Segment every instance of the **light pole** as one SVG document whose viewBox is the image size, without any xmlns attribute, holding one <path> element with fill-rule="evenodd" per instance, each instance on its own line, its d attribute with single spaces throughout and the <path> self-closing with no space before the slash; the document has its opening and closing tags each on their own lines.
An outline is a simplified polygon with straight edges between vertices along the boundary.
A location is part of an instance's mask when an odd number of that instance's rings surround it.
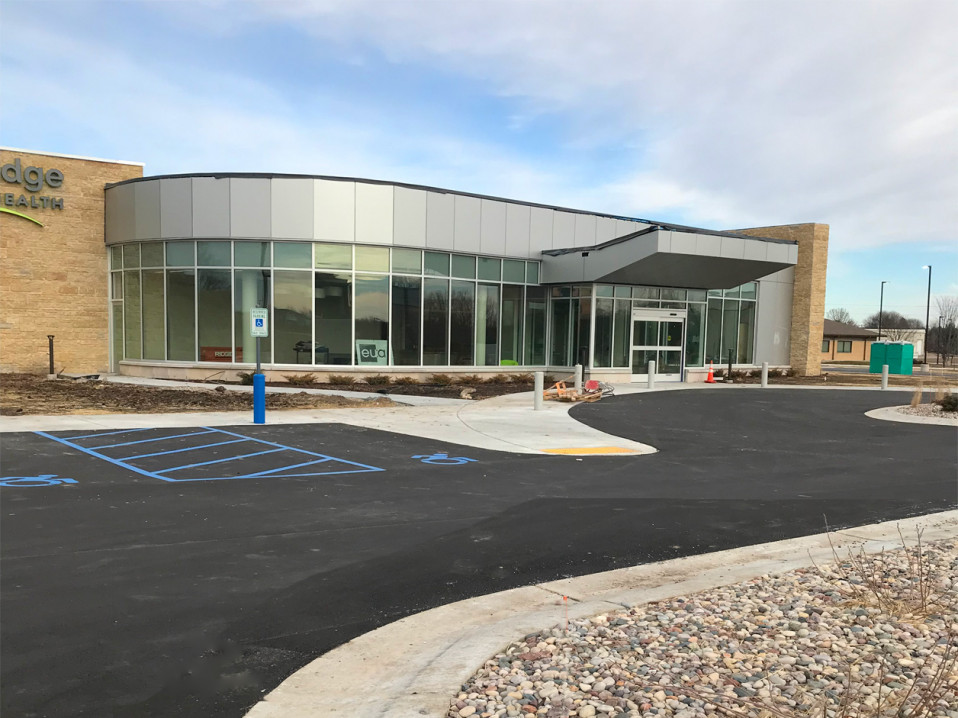
<svg viewBox="0 0 958 718">
<path fill-rule="evenodd" d="M 879 315 L 878 336 L 878 340 L 881 341 L 882 331 L 883 307 L 883 296 L 884 286 L 887 282 L 887 280 L 881 282 L 880 306 Z"/>
<path fill-rule="evenodd" d="M 924 356 L 923 361 L 927 366 L 928 340 L 930 310 L 930 295 L 932 271 L 932 265 L 924 265 L 923 268 L 928 268 L 928 284 L 926 308 L 926 318 L 924 344 Z"/>
</svg>

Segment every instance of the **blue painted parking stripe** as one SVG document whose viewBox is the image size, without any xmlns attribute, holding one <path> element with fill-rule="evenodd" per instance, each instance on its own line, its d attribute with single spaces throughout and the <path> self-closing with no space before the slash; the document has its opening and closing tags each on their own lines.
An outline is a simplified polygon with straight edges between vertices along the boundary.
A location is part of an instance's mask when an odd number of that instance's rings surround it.
<svg viewBox="0 0 958 718">
<path fill-rule="evenodd" d="M 241 443 L 245 441 L 251 441 L 248 439 L 232 439 L 232 440 L 183 448 L 171 450 L 125 457 L 121 460 L 128 461 L 149 457 L 196 450 L 225 445 L 230 444 Z"/>
<path fill-rule="evenodd" d="M 385 471 L 383 469 L 371 467 L 369 468 L 359 468 L 352 470 L 332 471 L 324 472 L 320 474 L 309 473 L 301 474 L 277 475 L 272 475 L 262 478 L 298 478 L 318 476 L 329 476 L 339 474 L 368 473 L 378 471 Z M 219 477 L 214 480 L 246 479 L 255 478 L 261 478 L 254 475 L 241 475 L 225 477 Z M 202 481 L 210 480 L 211 479 L 202 478 L 178 479 L 175 480 L 176 483 Z"/>
<path fill-rule="evenodd" d="M 175 471 L 202 466 L 247 458 L 267 454 L 276 453 L 281 451 L 290 450 L 289 447 L 283 447 L 281 448 L 273 449 L 241 455 L 233 457 L 222 458 L 214 460 L 179 466 L 161 470 L 156 472 L 158 474 L 163 474 Z"/>
<path fill-rule="evenodd" d="M 132 429 L 104 432 L 98 432 L 94 434 L 82 435 L 79 436 L 63 437 L 69 440 L 73 440 L 94 437 L 106 436 L 110 435 L 144 431 L 150 430 L 150 428 L 139 428 L 135 429 Z M 42 433 L 41 431 L 36 433 Z"/>
<path fill-rule="evenodd" d="M 185 434 L 167 435 L 148 439 L 112 444 L 107 444 L 88 447 L 95 450 L 99 449 L 112 448 L 143 443 L 148 443 L 166 440 L 166 439 L 181 438 L 190 436 L 214 433 L 214 430 L 209 429 L 205 431 L 193 432 Z"/>
<path fill-rule="evenodd" d="M 282 471 L 319 463 L 323 463 L 330 460 L 331 456 L 326 458 L 282 467 L 254 473 L 246 475 L 249 478 L 264 476 L 269 475 L 275 472 Z"/>
<path fill-rule="evenodd" d="M 63 439 L 42 431 L 38 431 L 33 433 L 35 433 L 80 451 L 96 458 L 104 460 L 117 466 L 131 470 L 151 478 L 159 478 L 165 481 L 175 481 L 145 470 L 139 468 L 127 463 L 112 458 L 73 443 L 67 439 Z"/>
</svg>

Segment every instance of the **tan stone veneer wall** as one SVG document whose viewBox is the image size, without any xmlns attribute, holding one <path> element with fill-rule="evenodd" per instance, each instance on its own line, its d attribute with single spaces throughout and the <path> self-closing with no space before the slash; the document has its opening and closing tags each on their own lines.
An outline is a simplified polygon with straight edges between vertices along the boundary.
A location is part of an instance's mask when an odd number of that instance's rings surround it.
<svg viewBox="0 0 958 718">
<path fill-rule="evenodd" d="M 794 270 L 794 278 L 790 335 L 790 365 L 802 376 L 817 376 L 821 374 L 821 350 L 824 324 L 827 260 L 829 226 L 825 224 L 809 223 L 802 224 L 762 227 L 734 230 L 740 233 L 777 239 L 794 240 L 798 242 L 798 260 Z"/>
<path fill-rule="evenodd" d="M 0 371 L 48 373 L 48 334 L 55 334 L 55 370 L 76 373 L 102 372 L 109 368 L 109 312 L 107 254 L 104 242 L 104 184 L 143 176 L 143 165 L 59 156 L 0 148 L 0 166 L 20 159 L 22 168 L 33 166 L 48 170 L 54 168 L 63 172 L 63 182 L 59 188 L 44 187 L 33 193 L 25 185 L 0 181 L 0 207 L 15 210 L 42 222 L 43 227 L 17 216 L 0 212 Z M 63 198 L 63 208 L 10 206 L 5 200 L 7 194 L 25 198 L 48 196 Z"/>
</svg>

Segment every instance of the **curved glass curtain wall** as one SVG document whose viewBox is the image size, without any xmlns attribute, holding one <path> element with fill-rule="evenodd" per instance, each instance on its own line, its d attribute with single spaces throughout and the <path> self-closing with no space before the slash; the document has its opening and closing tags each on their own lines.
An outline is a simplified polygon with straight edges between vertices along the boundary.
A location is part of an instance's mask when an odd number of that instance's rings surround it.
<svg viewBox="0 0 958 718">
<path fill-rule="evenodd" d="M 545 364 L 546 289 L 539 286 L 539 262 L 410 249 L 330 243 L 201 240 L 190 241 L 134 243 L 110 247 L 111 282 L 114 311 L 114 349 L 118 359 L 200 362 L 254 363 L 256 341 L 249 336 L 250 309 L 258 306 L 270 308 L 270 337 L 261 343 L 261 361 L 269 364 L 318 366 L 541 366 Z"/>
</svg>

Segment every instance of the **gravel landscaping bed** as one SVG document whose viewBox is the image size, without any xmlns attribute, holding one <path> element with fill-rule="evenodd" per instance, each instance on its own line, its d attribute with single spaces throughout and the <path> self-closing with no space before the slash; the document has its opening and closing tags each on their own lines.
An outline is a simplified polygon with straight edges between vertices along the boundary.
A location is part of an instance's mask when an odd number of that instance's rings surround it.
<svg viewBox="0 0 958 718">
<path fill-rule="evenodd" d="M 898 412 L 906 415 L 937 418 L 952 420 L 958 426 L 958 412 L 948 411 L 943 411 L 940 406 L 933 404 L 921 404 L 915 407 L 909 406 L 905 406 L 897 407 Z"/>
<path fill-rule="evenodd" d="M 951 540 L 868 557 L 843 551 L 834 565 L 765 576 L 742 583 L 581 620 L 529 635 L 486 662 L 452 701 L 449 718 L 538 715 L 550 718 L 605 716 L 672 716 L 679 718 L 719 715 L 869 718 L 883 716 L 958 718 L 958 601 L 958 542 Z"/>
</svg>

